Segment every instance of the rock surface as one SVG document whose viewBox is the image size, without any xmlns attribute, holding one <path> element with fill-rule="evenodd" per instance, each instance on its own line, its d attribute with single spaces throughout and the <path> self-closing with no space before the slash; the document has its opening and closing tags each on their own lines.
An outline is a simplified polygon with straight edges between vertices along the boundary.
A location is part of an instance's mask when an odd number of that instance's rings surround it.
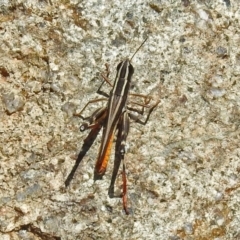
<svg viewBox="0 0 240 240">
<path fill-rule="evenodd" d="M 240 2 L 223 0 L 207 1 L 169 0 L 157 1 L 141 0 L 137 1 L 49 0 L 42 1 L 30 0 L 0 0 L 0 170 L 0 240 L 29 239 L 114 239 L 227 240 L 240 239 L 240 181 L 239 177 L 240 167 L 239 129 L 240 109 L 240 67 L 239 34 Z M 132 60 L 134 69 L 132 92 L 151 95 L 154 101 L 159 99 L 160 103 L 145 126 L 132 123 L 127 142 L 128 151 L 125 156 L 128 178 L 128 196 L 131 215 L 124 215 L 120 198 L 109 198 L 107 194 L 112 172 L 114 153 L 102 181 L 93 181 L 94 165 L 97 157 L 101 136 L 96 141 L 85 157 L 68 188 L 64 188 L 64 182 L 72 168 L 87 132 L 78 131 L 83 120 L 76 116 L 88 101 L 100 97 L 95 93 L 102 81 L 101 76 L 107 62 L 110 67 L 110 80 L 114 81 L 117 65 L 122 59 L 130 58 L 146 37 L 147 41 Z M 103 102 L 89 105 L 84 113 L 87 117 L 98 107 L 107 103 Z M 116 192 L 121 193 L 121 169 L 116 184 Z M 107 92 L 111 89 L 105 83 L 103 91 Z"/>
</svg>

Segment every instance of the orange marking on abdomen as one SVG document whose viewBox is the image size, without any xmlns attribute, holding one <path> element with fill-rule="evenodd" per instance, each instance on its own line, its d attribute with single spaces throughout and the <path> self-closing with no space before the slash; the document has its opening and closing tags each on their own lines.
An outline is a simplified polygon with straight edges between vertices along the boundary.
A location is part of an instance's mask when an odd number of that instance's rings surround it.
<svg viewBox="0 0 240 240">
<path fill-rule="evenodd" d="M 102 175 L 105 173 L 109 159 L 111 153 L 111 149 L 113 142 L 114 134 L 112 134 L 104 152 L 105 153 L 101 156 L 99 156 L 98 161 L 97 159 L 95 170 L 97 174 Z"/>
</svg>

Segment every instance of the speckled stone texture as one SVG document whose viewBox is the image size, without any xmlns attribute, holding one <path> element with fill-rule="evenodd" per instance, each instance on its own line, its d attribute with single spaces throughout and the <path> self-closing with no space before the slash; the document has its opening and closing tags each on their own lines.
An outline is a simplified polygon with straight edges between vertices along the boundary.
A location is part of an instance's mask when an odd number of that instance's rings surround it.
<svg viewBox="0 0 240 240">
<path fill-rule="evenodd" d="M 54 239 L 69 240 L 111 239 L 210 240 L 240 240 L 240 163 L 239 159 L 240 121 L 240 2 L 231 0 L 174 0 L 141 0 L 135 1 L 103 0 L 0 0 L 0 192 L 0 240 Z M 106 174 L 102 181 L 93 181 L 94 167 L 101 139 L 101 133 L 78 169 L 69 187 L 65 189 L 64 182 L 74 164 L 83 142 L 88 133 L 78 131 L 83 119 L 76 116 L 88 101 L 100 97 L 96 92 L 102 81 L 101 73 L 105 71 L 105 63 L 110 65 L 110 80 L 114 81 L 117 65 L 122 59 L 130 58 L 146 37 L 147 41 L 132 60 L 134 69 L 132 92 L 150 95 L 160 102 L 145 127 L 132 122 L 127 142 L 126 160 L 128 181 L 128 196 L 131 215 L 123 213 L 121 198 L 108 198 L 108 189 L 112 173 L 114 153 L 112 154 Z M 97 102 L 88 106 L 84 113 L 87 117 L 100 106 L 104 106 L 107 102 Z M 121 192 L 122 182 L 120 169 L 116 185 L 116 194 Z M 105 84 L 102 89 L 109 93 L 110 87 Z"/>
</svg>

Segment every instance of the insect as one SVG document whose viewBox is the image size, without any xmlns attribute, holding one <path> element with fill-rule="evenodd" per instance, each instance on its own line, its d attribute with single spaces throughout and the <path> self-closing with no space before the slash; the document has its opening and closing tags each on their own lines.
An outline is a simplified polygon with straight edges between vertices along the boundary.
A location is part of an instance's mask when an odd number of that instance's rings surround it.
<svg viewBox="0 0 240 240">
<path fill-rule="evenodd" d="M 134 69 L 131 63 L 131 60 L 147 39 L 145 39 L 138 49 L 134 53 L 130 60 L 128 59 L 122 61 L 118 64 L 116 76 L 113 86 L 108 78 L 109 74 L 108 65 L 107 68 L 107 76 L 101 74 L 104 80 L 100 86 L 97 92 L 106 97 L 104 98 L 96 99 L 88 102 L 78 115 L 86 121 L 80 126 L 80 131 L 91 130 L 84 141 L 82 148 L 72 169 L 65 182 L 65 186 L 69 185 L 81 161 L 94 142 L 99 132 L 103 127 L 103 131 L 101 143 L 95 167 L 94 176 L 94 180 L 102 179 L 102 178 L 105 173 L 110 155 L 111 150 L 114 139 L 115 132 L 117 131 L 115 147 L 115 155 L 114 166 L 111 181 L 108 192 L 109 197 L 115 197 L 114 192 L 114 187 L 121 162 L 123 167 L 122 172 L 123 189 L 121 195 L 124 209 L 126 214 L 129 214 L 129 210 L 127 207 L 127 184 L 126 169 L 124 157 L 125 153 L 125 145 L 129 130 L 130 123 L 130 119 L 138 123 L 145 125 L 147 122 L 154 108 L 158 105 L 159 101 L 151 105 L 148 105 L 152 99 L 151 97 L 139 94 L 129 94 L 132 76 L 134 72 Z M 108 100 L 106 107 L 98 108 L 90 117 L 83 117 L 81 114 L 89 104 L 104 100 Z M 101 88 L 104 82 L 108 83 L 112 88 L 109 95 L 101 91 Z M 128 100 L 129 95 L 145 100 L 143 103 L 131 102 Z M 145 120 L 141 120 L 140 116 L 144 114 L 144 109 L 149 107 L 149 110 Z M 130 107 L 129 103 L 140 106 L 142 110 Z M 137 111 L 138 115 L 132 113 Z"/>
</svg>

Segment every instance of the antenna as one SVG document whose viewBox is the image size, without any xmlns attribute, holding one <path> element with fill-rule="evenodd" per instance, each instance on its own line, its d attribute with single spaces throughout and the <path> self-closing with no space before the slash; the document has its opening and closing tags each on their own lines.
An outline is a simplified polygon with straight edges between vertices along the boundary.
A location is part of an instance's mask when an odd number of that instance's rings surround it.
<svg viewBox="0 0 240 240">
<path fill-rule="evenodd" d="M 148 38 L 148 36 L 141 44 L 135 52 L 131 58 L 130 61 L 131 63 L 131 61 L 136 54 L 146 41 Z"/>
</svg>

